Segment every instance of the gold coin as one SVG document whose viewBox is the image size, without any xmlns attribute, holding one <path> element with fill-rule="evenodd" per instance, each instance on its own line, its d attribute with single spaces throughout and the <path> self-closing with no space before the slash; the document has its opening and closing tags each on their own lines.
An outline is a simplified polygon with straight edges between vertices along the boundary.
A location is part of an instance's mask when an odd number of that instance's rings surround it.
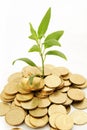
<svg viewBox="0 0 87 130">
<path fill-rule="evenodd" d="M 80 101 L 84 99 L 85 97 L 84 92 L 82 90 L 73 88 L 70 88 L 67 94 L 68 94 L 69 98 L 76 101 Z"/>
<path fill-rule="evenodd" d="M 72 104 L 73 100 L 71 99 L 67 96 L 67 98 L 63 105 L 67 106 L 68 105 Z"/>
<path fill-rule="evenodd" d="M 52 74 L 56 74 L 60 76 L 61 74 L 61 76 L 65 76 L 65 75 L 69 74 L 69 70 L 67 68 L 63 67 L 55 67 L 53 71 L 51 72 L 55 72 Z"/>
<path fill-rule="evenodd" d="M 51 93 L 55 90 L 52 88 L 48 88 L 47 86 L 43 86 L 45 87 L 42 89 L 42 92 L 47 93 Z"/>
<path fill-rule="evenodd" d="M 27 84 L 29 81 L 29 77 L 25 78 L 24 76 L 20 81 L 20 83 L 19 83 L 22 89 L 27 92 L 28 91 L 29 93 L 30 89 L 28 84 Z"/>
<path fill-rule="evenodd" d="M 8 83 L 5 87 L 4 92 L 9 95 L 13 95 L 17 93 L 19 91 L 17 89 L 18 83 L 14 82 L 12 82 Z"/>
<path fill-rule="evenodd" d="M 28 127 L 33 128 L 37 128 L 31 124 L 30 121 L 30 115 L 28 114 L 25 118 L 25 123 Z"/>
<path fill-rule="evenodd" d="M 35 95 L 37 97 L 41 99 L 48 97 L 49 94 L 45 93 L 41 91 L 40 92 L 36 92 Z"/>
<path fill-rule="evenodd" d="M 15 107 L 16 107 L 14 100 L 13 103 L 12 101 L 10 108 L 11 106 L 11 109 Z"/>
<path fill-rule="evenodd" d="M 35 71 L 33 67 L 31 66 L 27 66 L 22 69 L 22 73 L 23 77 L 29 77 L 31 75 L 35 75 Z"/>
<path fill-rule="evenodd" d="M 69 80 L 70 79 L 70 75 L 73 73 L 70 72 L 66 75 L 61 77 L 65 80 Z"/>
<path fill-rule="evenodd" d="M 45 64 L 44 66 L 49 68 L 52 69 L 54 68 L 54 65 L 49 64 Z"/>
<path fill-rule="evenodd" d="M 86 81 L 86 79 L 81 75 L 77 74 L 73 74 L 71 75 L 70 76 L 70 81 L 75 84 L 77 85 L 81 85 L 85 83 Z"/>
<path fill-rule="evenodd" d="M 29 89 L 32 91 L 34 91 L 42 89 L 44 86 L 44 80 L 42 78 L 38 77 L 34 77 L 32 85 L 28 82 Z"/>
<path fill-rule="evenodd" d="M 14 126 L 19 125 L 22 123 L 23 123 L 23 122 L 25 118 L 25 112 L 22 108 L 16 107 L 12 109 L 6 113 L 5 119 L 7 123 Z"/>
<path fill-rule="evenodd" d="M 48 66 L 44 66 L 44 76 L 47 76 L 52 74 L 52 70 L 51 72 L 52 69 Z M 42 71 L 42 67 L 40 67 L 40 71 Z M 42 75 L 42 74 L 43 73 L 39 74 Z"/>
<path fill-rule="evenodd" d="M 64 88 L 64 83 L 62 79 L 61 78 L 61 83 L 56 89 L 62 90 L 60 89 Z"/>
<path fill-rule="evenodd" d="M 58 129 L 63 130 L 68 130 L 72 129 L 73 125 L 73 120 L 71 116 L 63 114 L 62 114 L 56 117 L 56 119 L 55 124 Z"/>
<path fill-rule="evenodd" d="M 57 91 L 55 92 L 51 95 L 49 96 L 49 100 L 54 103 L 57 104 L 62 104 L 66 101 L 67 97 L 68 96 L 64 93 L 59 92 L 61 91 Z"/>
<path fill-rule="evenodd" d="M 83 88 L 87 88 L 87 79 L 86 82 L 84 84 L 80 85 L 75 85 L 74 83 L 73 87 L 83 89 Z"/>
<path fill-rule="evenodd" d="M 8 103 L 12 102 L 14 99 L 5 99 L 5 98 L 1 96 L 2 97 L 0 97 L 3 102 Z"/>
<path fill-rule="evenodd" d="M 39 99 L 38 107 L 40 108 L 44 108 L 48 107 L 51 103 L 48 97 L 41 99 Z"/>
<path fill-rule="evenodd" d="M 63 87 L 63 88 L 59 90 L 64 93 L 68 91 L 70 87 L 68 86 L 67 87 Z"/>
<path fill-rule="evenodd" d="M 60 74 L 59 70 L 57 70 L 57 67 L 55 67 L 51 70 L 53 75 L 57 75 L 59 78 L 61 76 L 61 72 Z"/>
<path fill-rule="evenodd" d="M 33 97 L 33 93 L 28 93 L 30 94 L 18 94 L 16 95 L 16 99 L 19 101 L 28 101 L 32 99 Z"/>
<path fill-rule="evenodd" d="M 73 102 L 73 104 L 72 104 L 75 108 L 80 109 L 87 109 L 87 98 L 84 98 L 84 100 L 77 102 Z"/>
<path fill-rule="evenodd" d="M 10 130 L 23 130 L 20 128 L 13 128 Z"/>
<path fill-rule="evenodd" d="M 38 67 L 33 67 L 33 71 L 35 72 L 35 75 L 39 75 L 38 76 L 42 74 L 42 73 L 39 67 L 37 68 Z"/>
<path fill-rule="evenodd" d="M 67 87 L 65 86 L 70 86 L 71 84 L 72 83 L 68 80 L 64 80 L 64 86 Z"/>
<path fill-rule="evenodd" d="M 47 115 L 43 116 L 45 117 L 37 118 L 30 116 L 30 123 L 34 126 L 38 128 L 44 127 L 48 122 L 48 116 Z"/>
<path fill-rule="evenodd" d="M 0 102 L 0 116 L 4 116 L 10 109 L 10 105 L 6 104 L 7 103 Z"/>
<path fill-rule="evenodd" d="M 37 108 L 33 110 L 29 110 L 29 114 L 34 117 L 42 117 L 46 115 L 47 113 L 47 108 Z"/>
<path fill-rule="evenodd" d="M 51 76 L 47 76 L 44 80 L 44 84 L 45 83 L 47 87 L 51 88 L 55 88 L 59 86 L 61 83 L 61 79 L 56 75 L 49 75 Z"/>
<path fill-rule="evenodd" d="M 38 99 L 39 98 L 35 97 L 31 100 L 26 102 L 21 102 L 21 106 L 25 109 L 32 110 L 30 109 L 35 109 L 38 105 Z"/>
<path fill-rule="evenodd" d="M 22 77 L 22 73 L 21 72 L 17 72 L 12 74 L 8 77 L 8 82 L 15 82 L 13 81 L 18 82 L 19 82 Z"/>
<path fill-rule="evenodd" d="M 16 95 L 9 95 L 4 92 L 4 89 L 1 93 L 1 97 L 2 97 L 7 100 L 14 100 L 15 96 Z"/>
<path fill-rule="evenodd" d="M 48 112 L 48 113 L 50 116 L 54 113 L 61 113 L 66 114 L 67 112 L 66 113 L 66 109 L 63 105 L 59 105 L 53 104 L 49 107 Z"/>
<path fill-rule="evenodd" d="M 15 98 L 14 101 L 15 105 L 19 107 L 21 107 L 21 102 L 19 101 Z"/>
<path fill-rule="evenodd" d="M 71 117 L 73 118 L 74 123 L 78 125 L 82 125 L 87 123 L 87 113 L 81 110 L 75 110 L 71 113 Z"/>
<path fill-rule="evenodd" d="M 26 94 L 30 93 L 30 89 L 29 91 L 27 90 L 28 91 L 24 90 L 24 86 L 21 82 L 21 80 L 18 84 L 17 88 L 18 92 L 22 94 Z"/>
<path fill-rule="evenodd" d="M 52 113 L 54 114 L 50 115 L 49 119 L 49 123 L 51 127 L 56 128 L 55 121 L 56 121 L 56 117 L 60 115 L 61 113 L 57 114 L 59 113 Z M 64 113 L 62 113 L 62 114 L 63 114 Z"/>
</svg>

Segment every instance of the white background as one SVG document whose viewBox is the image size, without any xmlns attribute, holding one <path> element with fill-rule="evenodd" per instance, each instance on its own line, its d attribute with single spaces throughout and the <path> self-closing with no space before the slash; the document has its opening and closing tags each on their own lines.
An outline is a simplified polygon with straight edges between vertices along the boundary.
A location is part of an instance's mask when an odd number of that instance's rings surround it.
<svg viewBox="0 0 87 130">
<path fill-rule="evenodd" d="M 60 41 L 62 45 L 62 47 L 58 49 L 65 53 L 68 59 L 68 61 L 64 61 L 63 59 L 57 57 L 51 56 L 50 56 L 46 59 L 46 63 L 53 64 L 57 66 L 64 66 L 69 68 L 72 73 L 77 73 L 81 74 L 86 77 L 87 77 L 87 1 L 85 0 L 0 0 L 0 93 L 7 81 L 8 76 L 12 73 L 14 72 L 21 71 L 21 70 L 26 64 L 22 62 L 17 62 L 13 67 L 12 65 L 12 61 L 18 58 L 23 57 L 28 57 L 32 59 L 37 63 L 35 64 L 41 65 L 39 56 L 36 54 L 30 54 L 28 53 L 28 49 L 30 48 L 33 43 L 33 41 L 29 40 L 28 37 L 30 34 L 29 27 L 29 23 L 30 21 L 37 30 L 38 24 L 39 26 L 40 21 L 49 7 L 53 8 L 52 9 L 52 12 L 50 24 L 48 29 L 47 34 L 51 32 L 52 31 L 60 30 L 64 30 L 64 34 Z M 7 130 L 11 130 L 9 129 L 13 128 L 5 123 L 4 118 L 0 117 L 0 129 Z M 74 130 L 85 130 L 87 129 L 87 125 L 83 125 L 85 126 L 76 126 L 72 129 Z M 27 130 L 31 129 L 25 126 L 20 126 Z M 43 130 L 48 130 L 49 128 L 45 127 L 47 128 L 43 128 Z M 85 90 L 85 91 L 87 95 L 87 90 Z"/>
</svg>

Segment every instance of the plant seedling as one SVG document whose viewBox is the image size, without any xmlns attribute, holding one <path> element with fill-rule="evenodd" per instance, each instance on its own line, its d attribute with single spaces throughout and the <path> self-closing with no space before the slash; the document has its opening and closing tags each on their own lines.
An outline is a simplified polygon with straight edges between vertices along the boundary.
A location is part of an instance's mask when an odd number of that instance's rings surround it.
<svg viewBox="0 0 87 130">
<path fill-rule="evenodd" d="M 56 31 L 51 33 L 46 36 L 45 37 L 46 31 L 47 31 L 51 16 L 51 8 L 49 8 L 44 16 L 41 21 L 37 31 L 36 31 L 31 23 L 30 24 L 30 29 L 31 35 L 28 37 L 36 42 L 35 43 L 28 51 L 29 53 L 32 52 L 36 52 L 40 55 L 41 59 L 42 67 L 41 66 L 42 77 L 44 77 L 44 66 L 47 55 L 53 55 L 58 56 L 66 60 L 67 60 L 66 56 L 61 52 L 57 50 L 46 50 L 49 49 L 54 46 L 58 46 L 61 47 L 61 43 L 60 45 L 59 40 L 60 39 L 64 32 L 65 31 Z M 26 62 L 28 65 L 37 67 L 38 69 L 38 67 L 31 59 L 27 58 L 20 58 L 15 60 L 14 59 L 13 64 L 18 60 L 20 60 Z"/>
</svg>

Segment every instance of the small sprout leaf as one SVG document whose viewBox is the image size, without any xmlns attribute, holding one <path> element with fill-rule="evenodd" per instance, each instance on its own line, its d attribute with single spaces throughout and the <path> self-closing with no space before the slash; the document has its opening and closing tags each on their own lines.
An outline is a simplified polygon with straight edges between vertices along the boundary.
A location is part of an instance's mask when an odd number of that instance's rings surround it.
<svg viewBox="0 0 87 130">
<path fill-rule="evenodd" d="M 40 49 L 38 45 L 33 45 L 29 50 L 28 52 L 40 52 Z"/>
<path fill-rule="evenodd" d="M 59 40 L 63 34 L 65 32 L 63 31 L 57 31 L 55 32 L 54 32 L 48 35 L 45 40 L 46 41 L 50 39 L 54 39 Z"/>
<path fill-rule="evenodd" d="M 61 52 L 56 50 L 53 50 L 49 51 L 45 54 L 48 55 L 55 55 L 65 59 L 66 61 L 67 59 L 65 55 L 66 54 L 64 54 Z"/>
<path fill-rule="evenodd" d="M 33 61 L 27 58 L 21 58 L 14 60 L 12 64 L 14 65 L 16 61 L 18 61 L 19 60 L 24 62 L 28 64 L 29 65 L 33 66 L 37 66 Z"/>
<path fill-rule="evenodd" d="M 54 39 L 49 39 L 51 40 L 48 40 L 43 43 L 46 50 L 46 48 L 49 48 L 53 46 L 61 46 L 61 45 L 58 41 Z"/>
<path fill-rule="evenodd" d="M 30 31 L 32 35 L 28 37 L 30 38 L 37 41 L 38 40 L 36 32 L 31 23 L 30 24 Z"/>
<path fill-rule="evenodd" d="M 44 35 L 46 32 L 50 21 L 51 13 L 51 8 L 49 8 L 42 20 L 38 28 L 38 36 L 40 40 Z"/>
</svg>

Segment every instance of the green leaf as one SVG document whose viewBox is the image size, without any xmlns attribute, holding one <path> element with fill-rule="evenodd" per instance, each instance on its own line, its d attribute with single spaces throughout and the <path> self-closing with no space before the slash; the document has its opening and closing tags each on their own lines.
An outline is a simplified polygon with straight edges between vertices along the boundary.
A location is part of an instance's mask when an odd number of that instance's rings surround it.
<svg viewBox="0 0 87 130">
<path fill-rule="evenodd" d="M 38 45 L 33 45 L 29 50 L 28 52 L 40 52 L 40 49 Z"/>
<path fill-rule="evenodd" d="M 31 23 L 30 24 L 30 30 L 32 35 L 28 37 L 34 40 L 38 40 L 36 32 Z"/>
<path fill-rule="evenodd" d="M 63 35 L 64 31 L 57 31 L 55 32 L 54 32 L 50 34 L 46 37 L 45 41 L 50 39 L 54 39 L 59 40 L 62 35 Z"/>
<path fill-rule="evenodd" d="M 31 35 L 27 38 L 29 38 L 36 41 L 36 37 L 33 35 Z"/>
<path fill-rule="evenodd" d="M 54 39 L 49 39 L 51 40 L 48 40 L 43 43 L 46 50 L 46 48 L 49 48 L 53 46 L 61 46 L 61 45 L 58 41 Z"/>
<path fill-rule="evenodd" d="M 34 77 L 35 77 L 35 75 L 31 75 L 29 78 L 29 84 L 32 85 Z"/>
<path fill-rule="evenodd" d="M 67 60 L 66 56 L 61 52 L 56 50 L 52 50 L 50 51 L 49 51 L 45 54 L 48 55 L 55 55 L 65 59 L 66 60 Z"/>
<path fill-rule="evenodd" d="M 50 21 L 51 13 L 51 9 L 50 7 L 44 16 L 38 28 L 38 37 L 41 39 L 44 35 L 46 32 Z"/>
<path fill-rule="evenodd" d="M 20 58 L 15 60 L 14 60 L 12 64 L 14 65 L 15 62 L 19 60 L 22 61 L 23 61 L 29 65 L 33 66 L 37 66 L 33 61 L 27 58 Z"/>
</svg>

